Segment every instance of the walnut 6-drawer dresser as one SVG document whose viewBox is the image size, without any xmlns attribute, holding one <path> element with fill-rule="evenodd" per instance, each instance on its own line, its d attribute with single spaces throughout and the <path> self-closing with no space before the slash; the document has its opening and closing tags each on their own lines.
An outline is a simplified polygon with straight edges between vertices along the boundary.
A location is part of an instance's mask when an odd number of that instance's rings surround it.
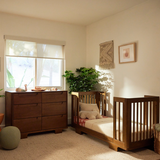
<svg viewBox="0 0 160 160">
<path fill-rule="evenodd" d="M 21 133 L 21 138 L 25 138 L 29 135 L 27 134 L 42 132 L 55 130 L 55 133 L 61 133 L 63 129 L 67 128 L 67 95 L 68 95 L 67 91 L 50 91 L 34 92 L 30 91 L 24 92 L 18 92 L 6 91 L 5 94 L 5 122 L 6 126 L 15 126 L 19 128 Z"/>
</svg>

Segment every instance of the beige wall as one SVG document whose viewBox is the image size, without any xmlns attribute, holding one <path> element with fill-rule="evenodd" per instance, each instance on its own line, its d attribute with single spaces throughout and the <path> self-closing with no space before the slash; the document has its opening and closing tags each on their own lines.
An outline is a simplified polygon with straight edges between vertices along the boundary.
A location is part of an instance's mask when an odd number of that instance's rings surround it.
<svg viewBox="0 0 160 160">
<path fill-rule="evenodd" d="M 4 84 L 4 60 L 4 44 L 3 35 L 7 35 L 24 36 L 34 38 L 50 39 L 55 40 L 66 41 L 66 47 L 65 51 L 66 55 L 66 70 L 75 70 L 75 68 L 83 66 L 91 67 L 95 67 L 99 65 L 99 44 L 107 41 L 114 40 L 114 58 L 115 68 L 108 70 L 104 68 L 104 72 L 109 73 L 113 75 L 114 81 L 112 89 L 110 90 L 110 102 L 112 107 L 113 96 L 123 96 L 128 97 L 141 96 L 145 94 L 151 94 L 160 96 L 160 25 L 160 0 L 148 0 L 148 1 L 127 10 L 119 13 L 87 26 L 87 28 L 69 24 L 24 17 L 0 13 L 0 55 L 1 59 L 0 84 L 0 88 L 3 88 Z M 119 64 L 118 59 L 118 46 L 124 44 L 132 42 L 137 42 L 137 63 Z M 4 105 L 4 98 L 0 98 L 0 112 L 4 113 L 5 108 Z M 70 100 L 69 102 L 69 112 L 70 110 Z"/>
<path fill-rule="evenodd" d="M 4 88 L 4 47 L 5 43 L 3 37 L 5 35 L 10 35 L 28 37 L 32 38 L 49 39 L 53 40 L 66 41 L 65 53 L 66 57 L 66 69 L 75 71 L 74 70 L 79 67 L 87 65 L 86 64 L 86 31 L 84 26 L 81 26 L 57 22 L 38 19 L 30 18 L 19 16 L 12 15 L 8 14 L 0 13 L 0 55 L 1 59 L 0 84 L 0 88 Z M 5 111 L 5 98 L 0 98 L 0 113 L 4 113 Z M 69 97 L 69 112 L 70 110 L 70 95 Z M 69 113 L 69 117 L 70 119 L 70 115 Z M 4 125 L 4 120 L 3 123 Z"/>
<path fill-rule="evenodd" d="M 160 96 L 160 0 L 149 0 L 125 11 L 119 13 L 87 26 L 87 67 L 99 65 L 99 44 L 107 41 L 114 40 L 114 58 L 115 68 L 110 70 L 104 69 L 105 71 L 113 74 L 114 80 L 114 85 L 112 90 L 110 90 L 111 94 L 111 104 L 113 96 L 136 97 L 142 96 L 145 94 L 157 95 Z M 124 44 L 130 43 L 133 42 L 137 42 L 137 62 L 133 63 L 119 64 L 118 53 L 118 46 Z"/>
</svg>

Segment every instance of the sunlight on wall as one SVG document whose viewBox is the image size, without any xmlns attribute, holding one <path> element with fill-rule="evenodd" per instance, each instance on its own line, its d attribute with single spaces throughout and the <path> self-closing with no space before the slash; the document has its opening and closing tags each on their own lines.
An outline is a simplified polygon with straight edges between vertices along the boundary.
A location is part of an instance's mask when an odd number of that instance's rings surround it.
<svg viewBox="0 0 160 160">
<path fill-rule="evenodd" d="M 113 79 L 114 81 L 113 73 L 111 71 L 101 67 L 97 65 L 96 64 L 95 69 L 100 72 L 100 75 L 98 79 L 99 79 L 99 86 L 98 86 L 101 91 L 110 92 L 113 88 Z"/>
<path fill-rule="evenodd" d="M 112 70 L 107 69 L 97 65 L 95 65 L 95 69 L 100 72 L 99 80 L 98 81 L 98 85 L 96 86 L 97 90 L 106 92 L 107 93 L 106 100 L 106 108 L 107 110 L 106 115 L 109 116 L 113 116 L 113 102 L 114 86 L 114 76 L 112 72 L 110 71 Z"/>
</svg>

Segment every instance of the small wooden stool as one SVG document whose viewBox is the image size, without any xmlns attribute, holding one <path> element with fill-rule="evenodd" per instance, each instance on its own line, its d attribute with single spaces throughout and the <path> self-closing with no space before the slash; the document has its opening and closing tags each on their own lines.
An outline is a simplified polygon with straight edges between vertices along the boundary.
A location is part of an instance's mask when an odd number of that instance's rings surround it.
<svg viewBox="0 0 160 160">
<path fill-rule="evenodd" d="M 0 113 L 0 125 L 1 125 L 2 122 L 4 117 L 4 114 Z M 0 131 L 1 131 L 1 127 L 0 127 Z"/>
</svg>

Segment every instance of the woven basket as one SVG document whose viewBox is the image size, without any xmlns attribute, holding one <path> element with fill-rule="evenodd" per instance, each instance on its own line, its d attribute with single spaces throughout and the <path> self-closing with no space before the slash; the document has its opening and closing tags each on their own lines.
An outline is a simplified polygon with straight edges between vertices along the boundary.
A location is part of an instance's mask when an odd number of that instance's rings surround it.
<svg viewBox="0 0 160 160">
<path fill-rule="evenodd" d="M 155 125 L 153 125 L 154 137 L 154 151 L 159 154 L 160 154 L 160 132 L 155 129 Z"/>
</svg>

